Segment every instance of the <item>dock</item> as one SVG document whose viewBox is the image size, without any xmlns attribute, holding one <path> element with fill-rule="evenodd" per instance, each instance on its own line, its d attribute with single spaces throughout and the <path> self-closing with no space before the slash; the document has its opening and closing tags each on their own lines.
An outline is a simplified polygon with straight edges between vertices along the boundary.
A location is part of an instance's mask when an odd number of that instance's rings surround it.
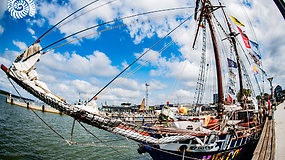
<svg viewBox="0 0 285 160">
<path fill-rule="evenodd" d="M 276 138 L 276 149 L 275 160 L 284 160 L 285 158 L 285 111 L 284 106 L 285 108 L 285 102 L 284 102 L 279 105 L 278 105 L 276 109 L 277 109 L 274 113 L 275 128 Z"/>
<path fill-rule="evenodd" d="M 252 160 L 284 160 L 285 158 L 285 128 L 285 102 L 282 103 L 278 105 L 277 104 L 276 110 L 271 110 L 270 109 L 269 114 L 266 118 L 263 130 L 260 138 L 256 148 L 253 155 Z"/>
<path fill-rule="evenodd" d="M 14 105 L 15 105 L 29 109 L 45 112 L 58 114 L 62 114 L 61 112 L 47 105 L 40 105 L 36 103 L 28 101 L 27 103 L 26 101 L 26 103 L 14 98 L 7 97 L 6 100 L 6 102 L 11 104 Z"/>
</svg>

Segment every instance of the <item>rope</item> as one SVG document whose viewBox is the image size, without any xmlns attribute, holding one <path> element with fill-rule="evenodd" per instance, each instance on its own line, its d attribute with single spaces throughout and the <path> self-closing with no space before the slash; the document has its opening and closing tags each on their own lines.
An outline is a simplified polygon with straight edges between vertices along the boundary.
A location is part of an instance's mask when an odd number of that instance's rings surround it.
<svg viewBox="0 0 285 160">
<path fill-rule="evenodd" d="M 173 32 L 187 21 L 193 16 L 191 15 L 190 17 L 186 18 L 183 22 L 178 25 L 173 29 L 169 32 L 162 38 L 151 47 L 147 50 L 134 61 L 129 65 L 122 71 L 116 76 L 107 84 L 99 91 L 87 102 L 89 102 L 95 97 L 98 95 L 107 87 L 116 79 L 129 68 L 140 59 L 147 53 L 163 40 L 167 37 Z"/>
<path fill-rule="evenodd" d="M 49 35 L 58 29 L 70 22 L 73 21 L 73 20 L 78 18 L 92 11 L 94 11 L 94 10 L 104 6 L 113 2 L 117 0 L 112 0 L 110 1 L 105 3 L 101 5 L 97 6 L 96 7 L 91 9 L 86 12 L 83 13 L 79 15 L 74 17 L 68 21 L 64 23 L 56 28 L 55 28 L 51 31 L 45 35 L 40 39 L 42 39 Z"/>
<path fill-rule="evenodd" d="M 60 21 L 48 30 L 37 39 L 40 39 L 46 34 L 58 25 L 62 22 L 76 13 L 85 8 L 98 1 L 100 0 L 95 0 L 91 2 L 82 7 L 71 14 L 67 16 Z M 37 42 L 36 40 L 35 44 Z"/>
<path fill-rule="evenodd" d="M 178 8 L 171 8 L 158 10 L 146 12 L 132 15 L 116 19 L 101 23 L 101 24 L 94 25 L 85 29 L 79 31 L 69 35 L 61 39 L 50 44 L 42 49 L 41 51 L 48 48 L 53 45 L 58 43 L 68 38 L 76 35 L 83 32 L 87 31 L 91 29 L 96 28 L 103 25 L 115 22 L 126 19 L 135 17 L 143 15 L 155 13 L 168 11 L 181 9 L 194 8 L 192 7 L 180 7 Z"/>
<path fill-rule="evenodd" d="M 68 141 L 61 135 L 50 126 L 36 113 L 32 108 L 31 110 L 44 124 L 56 134 L 62 139 L 68 143 Z M 8 78 L 8 79 L 10 83 L 18 94 L 21 99 L 26 103 L 28 103 L 26 101 L 21 95 L 14 85 L 11 81 L 9 77 Z"/>
<path fill-rule="evenodd" d="M 135 73 L 149 62 L 155 58 L 155 56 L 160 54 L 171 45 L 175 42 L 173 41 L 172 41 L 165 46 L 157 53 L 156 53 L 153 55 L 140 65 L 138 66 L 130 72 L 115 83 L 112 85 L 107 89 L 103 92 L 102 92 L 101 96 L 105 95 L 106 94 L 113 88 L 119 85 L 121 82 Z"/>
<path fill-rule="evenodd" d="M 79 123 L 81 122 L 77 120 L 77 122 L 81 125 L 82 129 L 83 127 L 85 131 L 90 134 L 97 139 L 102 143 L 106 145 L 105 146 L 110 148 L 121 155 L 123 154 L 119 151 L 115 149 L 111 146 L 109 146 L 103 141 L 90 131 L 81 123 Z"/>
</svg>

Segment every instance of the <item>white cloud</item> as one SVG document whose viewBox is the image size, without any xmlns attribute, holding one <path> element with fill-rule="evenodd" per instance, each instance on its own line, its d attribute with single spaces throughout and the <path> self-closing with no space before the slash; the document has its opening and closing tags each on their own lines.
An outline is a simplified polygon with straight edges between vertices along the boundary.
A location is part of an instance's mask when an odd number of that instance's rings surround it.
<svg viewBox="0 0 285 160">
<path fill-rule="evenodd" d="M 151 68 L 150 74 L 151 78 L 157 78 L 149 80 L 151 96 L 150 101 L 154 104 L 165 102 L 169 93 L 170 82 L 177 78 L 182 81 L 179 89 L 174 93 L 173 98 L 182 102 L 186 101 L 191 102 L 194 96 L 199 70 L 201 52 L 198 48 L 202 46 L 200 38 L 197 42 L 197 49 L 192 50 L 192 46 L 196 25 L 192 18 L 186 25 L 180 28 L 170 35 L 171 39 L 174 40 L 179 51 L 179 55 L 175 55 L 171 49 L 165 51 L 159 56 L 158 49 L 150 51 L 140 62 L 141 64 L 153 55 L 153 59 L 147 66 Z M 123 60 L 120 66 L 113 66 L 112 61 L 106 54 L 96 50 L 95 52 L 84 57 L 75 53 L 49 53 L 43 56 L 38 67 L 41 76 L 56 94 L 63 95 L 68 99 L 74 98 L 80 92 L 88 91 L 87 97 L 89 97 L 103 86 L 104 80 L 101 78 L 111 77 L 115 75 L 119 72 L 118 68 L 127 66 L 127 62 Z M 230 0 L 225 2 L 228 6 L 227 10 L 232 15 L 236 17 L 246 25 L 245 29 L 249 37 L 256 41 L 255 36 L 252 32 L 247 16 L 251 19 L 252 27 L 255 29 L 257 38 L 260 43 L 263 59 L 263 66 L 265 70 L 270 76 L 274 76 L 274 84 L 280 84 L 284 87 L 284 72 L 285 65 L 282 61 L 285 57 L 284 53 L 285 49 L 284 45 L 285 41 L 285 23 L 274 2 L 269 3 L 264 0 L 258 1 L 248 0 L 253 5 L 245 9 L 248 15 L 240 8 L 240 0 Z M 187 0 L 143 0 L 139 1 L 127 0 L 123 0 L 112 3 L 83 16 L 58 29 L 66 35 L 79 30 L 89 27 L 98 23 L 98 21 L 106 21 L 129 15 L 157 9 L 179 7 L 189 5 L 194 6 L 194 1 L 190 2 Z M 128 24 L 126 31 L 133 39 L 134 44 L 139 44 L 145 39 L 155 37 L 162 37 L 182 21 L 176 15 L 183 15 L 182 19 L 186 17 L 185 12 L 189 15 L 193 13 L 193 8 L 186 11 L 177 11 L 150 15 L 140 16 L 140 21 L 135 23 L 136 19 L 128 20 L 124 20 L 123 23 Z M 71 0 L 69 4 L 65 3 L 61 5 L 54 1 L 50 3 L 44 2 L 38 7 L 41 15 L 45 18 L 26 21 L 32 25 L 36 24 L 41 27 L 47 19 L 48 25 L 54 25 L 64 17 L 83 6 L 82 1 Z M 144 96 L 145 88 L 144 84 L 138 80 L 128 78 L 110 92 L 102 97 L 115 103 L 137 99 Z M 210 69 L 211 75 L 207 80 L 212 84 L 206 89 L 211 89 L 215 84 L 215 72 Z M 12 42 L 23 51 L 27 47 L 23 42 L 14 41 Z M 86 11 L 91 8 L 106 2 L 100 0 L 97 4 L 85 10 Z M 72 75 L 80 77 L 85 80 L 74 79 Z M 211 47 L 207 52 L 209 55 L 213 53 Z M 2 61 L 8 64 L 10 60 L 0 59 Z M 29 28 L 29 31 L 33 36 L 34 32 Z M 206 42 L 211 45 L 209 38 Z M 208 94 L 210 101 L 212 95 Z M 215 64 L 210 64 L 213 69 Z M 97 38 L 102 35 L 99 35 L 92 38 Z M 134 54 L 137 57 L 141 54 Z M 0 19 L 1 17 L 1 8 L 0 10 Z M 210 59 L 214 57 L 206 57 Z"/>
<path fill-rule="evenodd" d="M 1 20 L 4 14 L 7 9 L 7 1 L 5 0 L 1 0 L 0 3 L 0 18 Z"/>
<path fill-rule="evenodd" d="M 119 70 L 115 67 L 111 65 L 111 60 L 103 53 L 98 51 L 94 51 L 94 53 L 85 57 L 83 57 L 75 53 L 63 55 L 59 53 L 50 53 L 46 54 L 44 58 L 42 58 L 42 62 L 45 67 L 53 69 L 57 71 L 73 74 L 79 76 L 94 76 L 94 75 L 98 76 L 107 77 L 114 76 Z"/>
<path fill-rule="evenodd" d="M 0 35 L 4 32 L 4 28 L 0 25 Z"/>
<path fill-rule="evenodd" d="M 35 31 L 33 29 L 29 28 L 26 29 L 33 35 L 35 34 Z"/>
<path fill-rule="evenodd" d="M 13 40 L 13 44 L 15 45 L 22 51 L 27 49 L 27 46 L 24 42 L 16 41 Z"/>
</svg>

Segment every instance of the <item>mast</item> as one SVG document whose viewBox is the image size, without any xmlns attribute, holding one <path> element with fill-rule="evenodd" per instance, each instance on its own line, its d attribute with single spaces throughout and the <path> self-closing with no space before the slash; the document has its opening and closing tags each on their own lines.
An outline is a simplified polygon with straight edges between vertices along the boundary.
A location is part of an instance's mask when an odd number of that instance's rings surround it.
<svg viewBox="0 0 285 160">
<path fill-rule="evenodd" d="M 232 43 L 236 58 L 237 62 L 238 73 L 239 77 L 240 96 L 241 97 L 240 102 L 242 108 L 244 108 L 244 102 L 243 97 L 244 93 L 243 88 L 242 73 L 241 68 L 239 57 L 239 55 L 237 49 L 235 37 L 236 35 L 238 35 L 233 32 L 230 24 L 223 8 L 222 6 L 222 10 L 224 15 L 230 32 L 229 37 L 230 35 L 230 42 Z M 221 5 L 221 2 L 218 3 Z"/>
<path fill-rule="evenodd" d="M 221 68 L 220 60 L 217 42 L 216 38 L 213 24 L 211 18 L 212 20 L 212 16 L 211 15 L 213 11 L 221 7 L 222 6 L 212 6 L 210 2 L 211 1 L 206 0 L 202 1 L 203 5 L 203 7 L 202 8 L 198 25 L 200 25 L 201 21 L 201 18 L 205 18 L 209 26 L 211 37 L 212 42 L 214 51 L 216 66 L 217 81 L 218 87 L 218 105 L 217 107 L 218 117 L 221 119 L 223 115 L 223 101 L 224 97 L 222 81 Z M 196 34 L 196 38 L 195 36 L 193 47 L 194 45 L 196 40 L 197 34 Z M 198 32 L 198 28 L 197 31 L 197 33 Z M 198 27 L 199 29 L 199 26 Z"/>
</svg>

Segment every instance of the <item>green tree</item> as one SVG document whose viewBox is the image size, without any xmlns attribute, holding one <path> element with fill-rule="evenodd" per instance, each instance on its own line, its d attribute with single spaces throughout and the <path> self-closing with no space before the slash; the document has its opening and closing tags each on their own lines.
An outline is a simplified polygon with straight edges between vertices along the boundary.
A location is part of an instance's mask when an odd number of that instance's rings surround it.
<svg viewBox="0 0 285 160">
<path fill-rule="evenodd" d="M 246 97 L 250 97 L 251 95 L 251 90 L 249 89 L 243 89 L 243 92 Z M 240 90 L 237 94 L 237 100 L 240 101 L 242 97 L 241 96 Z"/>
</svg>

